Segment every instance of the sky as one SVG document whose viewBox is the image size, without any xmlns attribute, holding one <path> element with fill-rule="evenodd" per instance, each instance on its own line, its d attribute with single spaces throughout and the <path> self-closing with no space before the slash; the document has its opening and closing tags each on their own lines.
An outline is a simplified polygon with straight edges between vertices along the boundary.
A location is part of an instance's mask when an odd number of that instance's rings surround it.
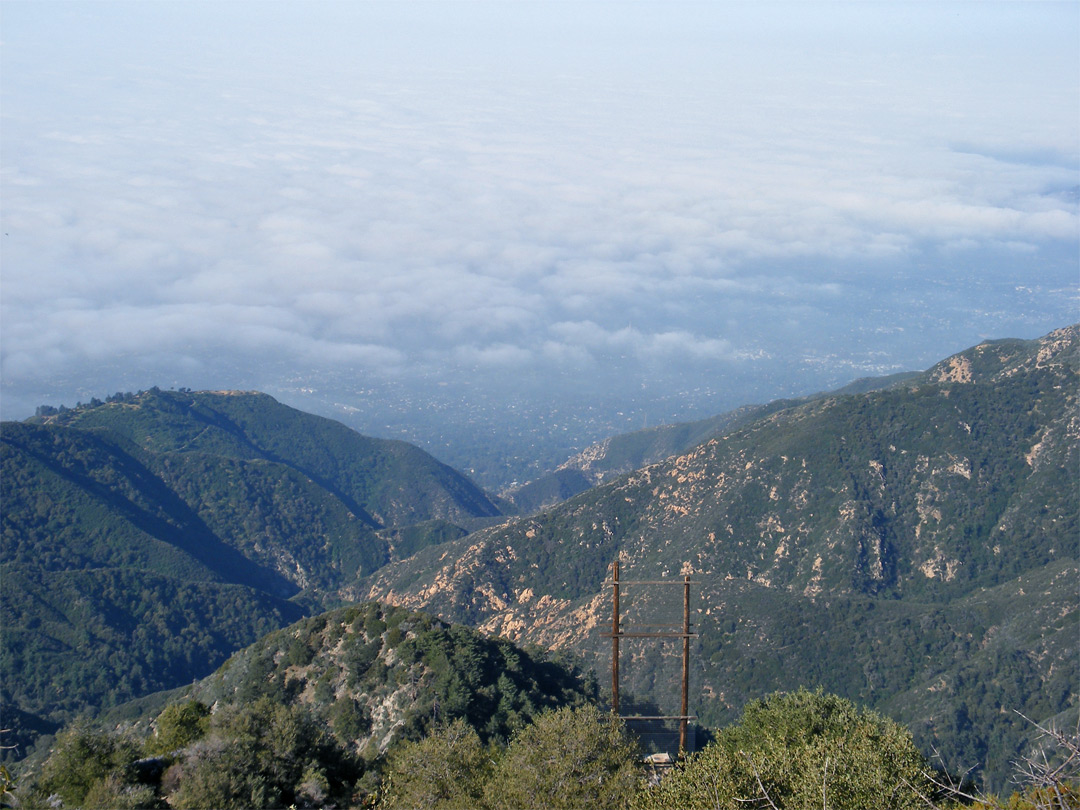
<svg viewBox="0 0 1080 810">
<path fill-rule="evenodd" d="M 5 2 L 0 3 L 0 411 L 5 419 L 29 417 L 35 407 L 150 387 L 257 388 L 312 409 L 348 412 L 382 380 L 408 391 L 409 408 L 446 396 L 466 402 L 478 383 L 495 403 L 528 391 L 533 401 L 621 403 L 671 419 L 845 383 L 856 377 L 920 368 L 989 337 L 1034 337 L 1077 320 L 1080 243 L 1080 3 L 504 2 Z M 382 424 L 378 403 L 366 402 L 370 429 Z"/>
</svg>

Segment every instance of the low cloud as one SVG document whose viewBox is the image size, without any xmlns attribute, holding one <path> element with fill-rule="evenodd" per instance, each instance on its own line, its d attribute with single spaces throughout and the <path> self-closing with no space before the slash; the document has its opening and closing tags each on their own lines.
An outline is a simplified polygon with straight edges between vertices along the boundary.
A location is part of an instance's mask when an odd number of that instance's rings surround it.
<svg viewBox="0 0 1080 810">
<path fill-rule="evenodd" d="M 1015 257 L 1016 266 L 998 265 L 1003 294 L 1034 276 L 1050 290 L 1076 268 L 1039 258 L 1074 254 L 1080 222 L 1074 200 L 1058 192 L 1075 184 L 1076 110 L 1042 105 L 1076 88 L 1046 67 L 1043 84 L 998 84 L 993 108 L 983 102 L 1000 69 L 979 77 L 980 43 L 957 27 L 955 48 L 942 55 L 904 29 L 895 35 L 900 61 L 876 60 L 854 33 L 831 58 L 784 27 L 783 48 L 762 31 L 763 21 L 682 7 L 656 31 L 634 12 L 616 30 L 590 5 L 564 34 L 544 12 L 508 10 L 505 51 L 478 35 L 489 23 L 477 6 L 458 6 L 434 28 L 408 29 L 391 9 L 317 10 L 324 41 L 314 50 L 269 23 L 254 30 L 244 53 L 230 50 L 256 7 L 236 3 L 222 15 L 200 64 L 166 34 L 157 52 L 129 39 L 171 17 L 180 32 L 200 29 L 197 11 L 139 10 L 126 30 L 107 8 L 81 10 L 99 46 L 48 39 L 71 21 L 21 8 L 8 19 L 4 110 L 2 376 L 5 391 L 40 390 L 59 378 L 93 378 L 95 365 L 138 357 L 140 369 L 184 360 L 207 370 L 232 355 L 306 367 L 320 363 L 384 374 L 457 367 L 578 371 L 616 362 L 691 367 L 699 374 L 875 332 L 883 317 L 897 324 L 951 319 L 966 292 L 973 263 L 989 252 Z M 933 296 L 896 295 L 898 279 L 935 285 Z M 1040 302 L 1049 326 L 1067 310 L 1044 292 Z M 556 38 L 540 50 L 530 29 L 518 12 Z M 629 47 L 656 57 L 639 67 L 617 56 Z M 560 37 L 593 44 L 559 52 Z M 428 68 L 409 61 L 418 51 L 431 54 Z M 1077 49 L 1052 41 L 1067 62 Z M 971 301 L 971 328 L 986 300 Z"/>
<path fill-rule="evenodd" d="M 532 357 L 532 351 L 518 346 L 506 344 L 496 344 L 485 346 L 476 346 L 472 345 L 458 346 L 454 351 L 454 359 L 462 366 L 502 367 L 519 368 L 528 364 Z"/>
<path fill-rule="evenodd" d="M 650 361 L 691 360 L 732 361 L 746 359 L 747 355 L 735 349 L 731 341 L 705 337 L 682 330 L 646 332 L 629 325 L 621 329 L 609 330 L 591 321 L 563 322 L 553 324 L 549 331 L 555 339 L 547 345 L 563 347 L 562 352 L 550 349 L 556 355 L 574 350 L 608 356 L 615 354 Z"/>
</svg>

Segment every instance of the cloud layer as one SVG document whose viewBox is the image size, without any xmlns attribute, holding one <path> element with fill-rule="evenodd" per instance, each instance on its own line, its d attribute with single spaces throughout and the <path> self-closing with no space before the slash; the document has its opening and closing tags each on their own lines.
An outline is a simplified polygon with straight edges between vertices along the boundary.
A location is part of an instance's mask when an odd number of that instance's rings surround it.
<svg viewBox="0 0 1080 810">
<path fill-rule="evenodd" d="M 455 369 L 547 375 L 617 367 L 713 376 L 786 357 L 830 355 L 841 340 L 871 368 L 910 367 L 944 340 L 948 351 L 1004 328 L 1036 334 L 1076 316 L 1077 191 L 1076 8 L 1068 4 L 858 9 L 817 6 L 637 5 L 614 21 L 610 5 L 561 6 L 457 4 L 271 5 L 224 4 L 60 5 L 41 3 L 4 9 L 2 381 L 8 402 L 93 383 L 120 366 L 214 379 L 235 368 L 335 368 L 380 375 L 436 374 Z M 926 334 L 909 342 L 880 338 L 882 327 Z"/>
</svg>

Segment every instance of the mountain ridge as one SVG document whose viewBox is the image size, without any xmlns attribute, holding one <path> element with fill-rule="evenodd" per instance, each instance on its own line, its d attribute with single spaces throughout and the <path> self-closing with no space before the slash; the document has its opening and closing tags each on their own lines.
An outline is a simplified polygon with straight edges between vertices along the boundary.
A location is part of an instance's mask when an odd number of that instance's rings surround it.
<svg viewBox="0 0 1080 810">
<path fill-rule="evenodd" d="M 289 408 L 262 394 L 151 390 L 51 412 L 0 427 L 3 562 L 3 703 L 39 719 L 21 724 L 29 728 L 63 721 L 88 708 L 104 708 L 132 697 L 184 683 L 211 670 L 236 649 L 309 612 L 347 602 L 356 579 L 404 553 L 457 536 L 500 515 L 498 507 L 471 482 L 417 448 L 396 441 L 369 439 L 335 422 Z"/>
<path fill-rule="evenodd" d="M 804 397 L 780 399 L 763 404 L 748 405 L 700 420 L 663 425 L 609 437 L 588 447 L 560 464 L 555 470 L 503 494 L 524 513 L 542 511 L 607 480 L 692 449 L 703 442 L 724 432 L 777 411 L 829 396 L 872 391 L 900 384 L 919 375 L 919 372 L 902 372 L 881 377 L 860 378 L 832 392 L 821 392 Z"/>
</svg>

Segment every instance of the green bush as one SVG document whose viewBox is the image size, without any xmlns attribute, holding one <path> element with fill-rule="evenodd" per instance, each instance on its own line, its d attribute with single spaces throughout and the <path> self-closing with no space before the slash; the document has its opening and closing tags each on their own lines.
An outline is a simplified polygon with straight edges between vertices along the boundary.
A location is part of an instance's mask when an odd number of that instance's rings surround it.
<svg viewBox="0 0 1080 810">
<path fill-rule="evenodd" d="M 162 711 L 155 722 L 155 734 L 147 744 L 147 752 L 153 754 L 167 754 L 184 748 L 204 736 L 209 726 L 210 709 L 204 704 L 194 699 L 183 703 L 172 704 Z"/>
<path fill-rule="evenodd" d="M 778 693 L 748 704 L 740 722 L 720 731 L 713 743 L 655 786 L 639 794 L 635 807 L 639 810 L 656 810 L 673 807 L 722 809 L 771 804 L 780 810 L 835 808 L 845 810 L 901 810 L 927 807 L 921 795 L 931 795 L 928 763 L 915 747 L 909 732 L 899 724 L 874 713 L 862 710 L 844 698 L 804 689 L 793 693 Z"/>
<path fill-rule="evenodd" d="M 483 805 L 483 787 L 490 765 L 478 734 L 461 718 L 435 730 L 427 738 L 402 744 L 391 753 L 383 773 L 383 795 L 379 806 L 388 810 L 426 808 L 445 810 L 470 810 Z"/>
<path fill-rule="evenodd" d="M 56 738 L 52 752 L 43 765 L 37 780 L 37 793 L 42 797 L 58 796 L 66 807 L 106 807 L 118 806 L 120 797 L 135 781 L 131 766 L 140 757 L 140 749 L 134 742 L 122 736 L 76 726 L 60 733 Z"/>
<path fill-rule="evenodd" d="M 460 718 L 418 741 L 405 743 L 392 752 L 385 768 L 381 809 L 410 808 L 498 810 L 505 808 L 543 807 L 549 810 L 602 807 L 615 809 L 628 806 L 641 784 L 637 745 L 628 738 L 620 720 L 591 706 L 544 712 L 516 735 L 502 752 L 492 743 L 486 749 L 477 732 Z"/>
<path fill-rule="evenodd" d="M 488 805 L 493 808 L 543 807 L 552 810 L 570 810 L 574 808 L 617 808 L 629 806 L 642 781 L 637 743 L 629 738 L 621 720 L 590 705 L 577 708 L 565 708 L 541 714 L 514 737 L 504 756 L 497 763 L 485 790 Z"/>
<path fill-rule="evenodd" d="M 278 704 L 265 696 L 252 704 L 226 709 L 216 715 L 208 738 L 189 748 L 177 777 L 179 788 L 169 799 L 170 805 L 181 810 L 203 808 L 250 808 L 324 805 L 329 795 L 339 796 L 349 788 L 359 774 L 354 762 L 301 706 Z"/>
</svg>

